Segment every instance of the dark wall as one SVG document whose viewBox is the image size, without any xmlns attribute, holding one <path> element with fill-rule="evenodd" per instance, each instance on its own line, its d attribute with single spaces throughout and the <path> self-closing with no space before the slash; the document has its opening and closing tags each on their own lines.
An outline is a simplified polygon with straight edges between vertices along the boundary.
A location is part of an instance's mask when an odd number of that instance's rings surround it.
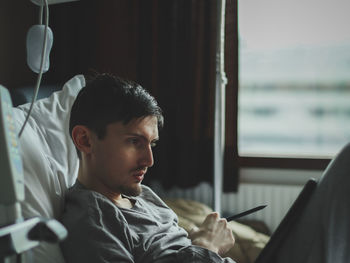
<svg viewBox="0 0 350 263">
<path fill-rule="evenodd" d="M 120 0 L 101 0 L 97 1 L 87 0 L 51 6 L 51 26 L 55 36 L 55 43 L 52 52 L 52 67 L 48 75 L 48 79 L 53 82 L 59 81 L 80 73 L 86 74 L 94 71 L 103 72 L 109 72 L 130 79 L 137 80 L 138 36 L 138 1 Z"/>
<path fill-rule="evenodd" d="M 38 8 L 28 0 L 17 1 L 11 0 L 1 0 L 0 3 L 0 83 L 8 88 L 13 88 L 33 82 L 35 80 L 35 76 L 26 65 L 26 55 L 25 46 L 26 34 L 31 25 L 37 22 L 38 16 Z"/>
</svg>

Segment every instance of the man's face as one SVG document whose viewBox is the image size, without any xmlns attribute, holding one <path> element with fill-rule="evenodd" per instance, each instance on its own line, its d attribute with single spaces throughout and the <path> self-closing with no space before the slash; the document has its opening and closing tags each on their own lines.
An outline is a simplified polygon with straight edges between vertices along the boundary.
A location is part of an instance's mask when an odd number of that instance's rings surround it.
<svg viewBox="0 0 350 263">
<path fill-rule="evenodd" d="M 109 124 L 106 129 L 106 135 L 101 141 L 95 134 L 92 138 L 91 159 L 91 169 L 97 189 L 105 195 L 117 195 L 122 194 L 134 196 L 141 194 L 141 184 L 148 167 L 152 166 L 154 161 L 152 151 L 152 147 L 158 139 L 158 133 L 157 118 L 153 116 L 147 116 L 149 117 L 134 119 L 126 125 L 120 122 Z"/>
</svg>

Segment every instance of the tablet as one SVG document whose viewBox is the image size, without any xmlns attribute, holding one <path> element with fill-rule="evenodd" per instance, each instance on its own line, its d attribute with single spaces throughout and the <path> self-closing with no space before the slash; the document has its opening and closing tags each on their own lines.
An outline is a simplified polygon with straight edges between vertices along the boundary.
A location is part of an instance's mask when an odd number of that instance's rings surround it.
<svg viewBox="0 0 350 263">
<path fill-rule="evenodd" d="M 274 256 L 279 249 L 284 240 L 287 239 L 290 232 L 297 223 L 299 218 L 307 204 L 317 185 L 317 181 L 314 179 L 309 179 L 285 216 L 277 228 L 264 248 L 256 259 L 255 263 L 271 263 L 275 262 Z"/>
</svg>

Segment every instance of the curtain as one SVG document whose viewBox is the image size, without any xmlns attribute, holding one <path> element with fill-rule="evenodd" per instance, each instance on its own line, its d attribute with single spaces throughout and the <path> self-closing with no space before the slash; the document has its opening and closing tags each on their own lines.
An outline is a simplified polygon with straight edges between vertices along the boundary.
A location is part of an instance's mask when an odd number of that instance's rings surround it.
<svg viewBox="0 0 350 263">
<path fill-rule="evenodd" d="M 207 1 L 169 0 L 167 1 L 144 1 L 141 10 L 148 10 L 141 14 L 140 28 L 143 33 L 140 43 L 140 69 L 139 73 L 140 81 L 157 99 L 164 112 L 165 120 L 164 130 L 160 134 L 160 141 L 154 152 L 156 165 L 149 171 L 148 180 L 158 179 L 164 187 L 178 186 L 183 187 L 192 187 L 203 181 L 212 183 L 213 177 L 213 130 L 215 78 L 215 51 L 216 29 L 216 1 Z"/>
<path fill-rule="evenodd" d="M 238 141 L 237 131 L 238 123 L 238 89 L 239 85 L 238 76 L 238 31 L 237 4 L 237 0 L 226 0 L 225 29 L 225 70 L 228 81 L 226 88 L 226 104 L 225 139 L 224 162 L 224 177 L 223 179 L 224 183 L 223 188 L 224 192 L 234 192 L 238 191 L 239 179 L 238 147 Z"/>
</svg>

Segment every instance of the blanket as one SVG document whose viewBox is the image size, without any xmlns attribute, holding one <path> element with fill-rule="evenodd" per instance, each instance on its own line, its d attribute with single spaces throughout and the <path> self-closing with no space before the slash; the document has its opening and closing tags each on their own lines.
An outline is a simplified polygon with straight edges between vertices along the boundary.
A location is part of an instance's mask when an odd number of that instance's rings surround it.
<svg viewBox="0 0 350 263">
<path fill-rule="evenodd" d="M 238 263 L 253 263 L 270 238 L 268 235 L 257 231 L 251 226 L 234 221 L 227 223 L 232 230 L 236 241 L 234 247 L 227 252 L 226 256 L 230 257 Z M 211 208 L 201 203 L 192 200 L 178 199 L 164 199 L 165 203 L 176 213 L 179 219 L 179 225 L 185 229 L 188 233 L 194 226 L 199 226 L 204 220 L 207 215 L 213 211 Z"/>
</svg>

